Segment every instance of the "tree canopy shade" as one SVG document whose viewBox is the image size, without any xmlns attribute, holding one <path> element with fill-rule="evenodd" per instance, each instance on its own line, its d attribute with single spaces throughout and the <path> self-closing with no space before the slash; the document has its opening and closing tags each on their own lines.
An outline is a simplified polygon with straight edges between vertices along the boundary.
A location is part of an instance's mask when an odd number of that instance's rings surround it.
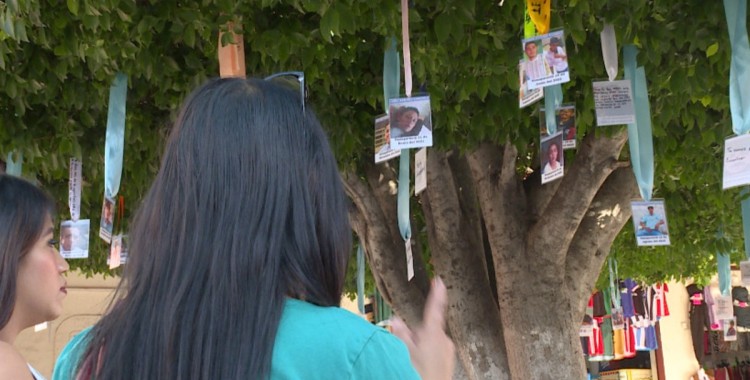
<svg viewBox="0 0 750 380">
<path fill-rule="evenodd" d="M 83 158 L 84 177 L 83 212 L 97 225 L 103 190 L 103 154 L 109 85 L 118 70 L 129 75 L 124 171 L 120 193 L 126 199 L 126 211 L 136 207 L 157 168 L 166 130 L 180 101 L 193 87 L 219 72 L 216 54 L 220 27 L 232 20 L 244 37 L 247 73 L 257 76 L 288 70 L 304 70 L 310 93 L 309 103 L 329 131 L 352 203 L 352 226 L 365 246 L 375 282 L 396 311 L 410 323 L 417 321 L 428 285 L 426 267 L 443 277 L 450 290 L 449 324 L 468 378 L 545 378 L 565 372 L 580 379 L 583 371 L 576 333 L 585 302 L 610 251 L 620 260 L 620 274 L 651 280 L 687 276 L 705 278 L 716 269 L 713 254 L 722 250 L 738 256 L 742 246 L 738 190 L 721 191 L 723 140 L 732 133 L 728 108 L 729 44 L 721 2 L 660 2 L 641 0 L 577 0 L 553 3 L 551 28 L 564 27 L 572 81 L 563 85 L 564 101 L 576 103 L 579 149 L 567 152 L 565 179 L 540 185 L 538 119 L 535 108 L 518 109 L 517 89 L 524 2 L 414 1 L 410 9 L 411 48 L 415 88 L 431 94 L 436 147 L 428 152 L 428 191 L 413 200 L 415 243 L 417 278 L 407 283 L 403 246 L 397 227 L 392 185 L 397 183 L 393 164 L 372 164 L 372 118 L 383 111 L 382 68 L 384 46 L 389 35 L 400 35 L 400 11 L 396 1 L 208 0 L 189 2 L 102 0 L 33 1 L 5 0 L 0 7 L 0 153 L 23 152 L 25 175 L 36 177 L 59 201 L 60 219 L 66 219 L 67 163 L 70 157 Z M 624 127 L 595 127 L 591 81 L 607 78 L 598 37 L 605 21 L 615 25 L 619 45 L 633 43 L 640 48 L 638 64 L 644 66 L 649 85 L 656 165 L 654 198 L 665 198 L 672 237 L 671 247 L 637 249 L 633 238 L 629 202 L 638 196 L 628 157 Z M 104 242 L 95 241 L 92 258 L 70 263 L 87 273 L 106 271 Z"/>
</svg>

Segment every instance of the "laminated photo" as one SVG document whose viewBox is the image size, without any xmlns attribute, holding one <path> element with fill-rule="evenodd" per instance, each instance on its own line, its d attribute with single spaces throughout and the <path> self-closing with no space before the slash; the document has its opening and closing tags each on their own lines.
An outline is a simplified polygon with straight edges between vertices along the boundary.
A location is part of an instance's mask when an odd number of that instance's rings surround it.
<svg viewBox="0 0 750 380">
<path fill-rule="evenodd" d="M 631 201 L 632 216 L 637 244 L 639 246 L 659 246 L 670 245 L 670 236 L 667 221 L 664 200 L 654 200 L 650 201 Z"/>
<path fill-rule="evenodd" d="M 100 226 L 99 235 L 106 243 L 111 243 L 113 228 L 114 217 L 115 211 L 114 200 L 105 196 L 103 200 L 102 211 L 100 221 Z"/>
<path fill-rule="evenodd" d="M 379 115 L 375 120 L 375 136 L 374 140 L 375 152 L 375 163 L 380 163 L 391 159 L 400 156 L 400 149 L 391 149 L 390 126 L 390 118 L 388 114 Z"/>
<path fill-rule="evenodd" d="M 524 62 L 525 61 L 521 60 L 518 65 L 519 77 L 519 108 L 523 108 L 527 106 L 536 102 L 544 97 L 543 88 L 532 89 L 534 90 L 528 88 L 526 74 L 524 70 Z"/>
<path fill-rule="evenodd" d="M 563 132 L 561 130 L 555 134 L 542 139 L 541 142 L 541 165 L 542 169 L 541 176 L 541 182 L 544 184 L 563 177 L 564 173 L 564 157 L 562 148 L 563 140 Z"/>
<path fill-rule="evenodd" d="M 431 107 L 429 96 L 414 96 L 416 97 L 396 98 L 390 99 L 389 105 L 390 125 L 390 137 L 391 149 L 402 149 L 428 147 L 433 145 L 432 132 Z"/>
<path fill-rule="evenodd" d="M 75 221 L 69 220 L 61 222 L 60 235 L 60 253 L 65 259 L 87 258 L 89 254 L 89 238 L 90 220 L 88 219 Z"/>
<path fill-rule="evenodd" d="M 558 108 L 555 115 L 556 127 L 556 131 L 563 131 L 563 149 L 576 149 L 576 114 L 575 105 L 571 104 L 565 104 Z M 546 123 L 546 117 L 545 108 L 540 108 L 540 112 L 539 116 L 540 120 L 540 133 L 542 137 L 546 137 L 550 135 Z"/>
<path fill-rule="evenodd" d="M 522 68 L 528 88 L 532 90 L 570 81 L 567 51 L 565 45 L 564 33 L 561 29 L 550 33 L 522 40 L 523 57 L 522 64 Z"/>
</svg>

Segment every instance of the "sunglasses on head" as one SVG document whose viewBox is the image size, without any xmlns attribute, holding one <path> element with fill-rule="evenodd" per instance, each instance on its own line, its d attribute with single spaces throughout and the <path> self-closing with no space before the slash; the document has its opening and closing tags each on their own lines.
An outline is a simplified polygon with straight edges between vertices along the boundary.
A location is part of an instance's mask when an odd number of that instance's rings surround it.
<svg viewBox="0 0 750 380">
<path fill-rule="evenodd" d="M 285 85 L 297 87 L 298 85 L 303 112 L 305 111 L 305 107 L 307 92 L 306 92 L 304 72 L 300 71 L 287 71 L 273 74 L 264 78 L 264 80 L 277 82 L 278 81 Z"/>
</svg>

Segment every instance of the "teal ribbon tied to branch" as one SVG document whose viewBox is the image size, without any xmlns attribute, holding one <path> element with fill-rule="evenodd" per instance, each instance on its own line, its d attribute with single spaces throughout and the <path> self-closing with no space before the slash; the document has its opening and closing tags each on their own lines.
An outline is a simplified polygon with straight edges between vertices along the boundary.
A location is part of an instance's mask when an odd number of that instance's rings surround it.
<svg viewBox="0 0 750 380">
<path fill-rule="evenodd" d="M 636 57 L 638 53 L 637 47 L 633 45 L 625 45 L 623 49 L 624 72 L 625 78 L 631 81 L 631 89 L 633 93 L 636 124 L 628 124 L 628 132 L 631 161 L 634 172 L 642 198 L 647 201 L 651 199 L 653 187 L 654 167 L 653 142 L 650 109 L 645 71 L 643 67 L 636 68 Z"/>
<path fill-rule="evenodd" d="M 13 152 L 8 153 L 6 161 L 6 174 L 18 177 L 20 177 L 22 173 L 23 159 L 23 154 L 20 152 L 17 153 L 17 158 L 14 158 Z"/>
<path fill-rule="evenodd" d="M 108 111 L 105 148 L 105 195 L 111 199 L 118 193 L 121 179 L 124 147 L 125 120 L 127 89 L 128 76 L 122 73 L 117 73 L 113 83 L 110 88 L 109 104 Z"/>
<path fill-rule="evenodd" d="M 357 289 L 357 299 L 358 309 L 361 315 L 365 313 L 364 306 L 364 294 L 365 278 L 364 255 L 364 251 L 361 244 L 358 244 L 356 260 L 357 262 L 357 275 L 356 279 Z"/>
<path fill-rule="evenodd" d="M 545 122 L 547 129 L 548 135 L 554 135 L 557 131 L 556 111 L 561 105 L 563 101 L 563 96 L 561 86 L 559 83 L 548 87 L 544 87 L 545 117 Z"/>
<path fill-rule="evenodd" d="M 747 11 L 747 0 L 724 0 L 724 6 L 732 51 L 731 56 L 729 88 L 730 94 L 730 106 L 733 130 L 737 136 L 750 132 L 750 44 L 746 25 Z"/>
<path fill-rule="evenodd" d="M 726 296 L 730 294 L 731 282 L 731 275 L 730 258 L 728 254 L 724 253 L 717 253 L 717 259 L 718 271 L 719 287 L 721 295 Z"/>
<path fill-rule="evenodd" d="M 390 37 L 387 42 L 387 46 L 384 52 L 383 79 L 384 103 L 385 112 L 389 114 L 389 99 L 399 97 L 400 79 L 400 56 L 396 49 L 397 45 L 397 41 L 395 37 Z M 362 244 L 360 243 L 358 247 L 357 256 L 357 276 L 356 280 L 357 286 L 358 306 L 360 313 L 364 313 L 365 260 Z M 407 190 L 406 194 L 407 200 L 406 218 L 408 222 L 408 178 L 409 174 L 407 168 Z M 399 201 L 399 224 L 401 225 L 400 221 L 401 199 L 401 190 L 402 186 L 399 186 L 399 193 L 398 197 Z M 408 150 L 406 156 L 408 161 Z"/>
<path fill-rule="evenodd" d="M 410 157 L 408 148 L 401 151 L 399 170 L 399 183 L 397 197 L 397 208 L 399 229 L 403 239 L 406 240 L 411 237 L 410 218 L 410 206 L 409 202 L 410 190 Z M 389 99 L 399 97 L 400 79 L 400 59 L 399 52 L 396 50 L 397 44 L 395 37 L 391 37 L 384 55 L 384 64 L 383 73 L 384 83 L 385 111 L 389 114 Z"/>
<path fill-rule="evenodd" d="M 731 57 L 729 86 L 730 108 L 733 131 L 737 136 L 750 133 L 750 43 L 748 37 L 746 21 L 747 13 L 747 0 L 724 0 L 724 6 L 731 46 Z M 750 188 L 746 187 L 742 192 L 744 199 L 741 203 L 746 258 L 750 259 L 750 199 L 748 193 Z"/>
</svg>

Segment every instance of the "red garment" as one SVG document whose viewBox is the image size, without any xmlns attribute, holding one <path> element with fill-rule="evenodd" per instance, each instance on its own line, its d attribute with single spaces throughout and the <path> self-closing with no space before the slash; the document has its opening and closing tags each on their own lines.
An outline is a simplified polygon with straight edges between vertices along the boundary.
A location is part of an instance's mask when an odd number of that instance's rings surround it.
<svg viewBox="0 0 750 380">
<path fill-rule="evenodd" d="M 626 320 L 624 339 L 624 356 L 627 358 L 631 358 L 636 356 L 635 341 L 635 336 L 634 329 L 629 319 Z"/>
<path fill-rule="evenodd" d="M 668 286 L 665 282 L 664 284 L 657 284 L 652 287 L 653 291 L 653 296 L 651 308 L 652 313 L 651 320 L 657 320 L 662 317 L 669 316 L 669 312 L 667 303 L 666 298 L 666 293 L 669 291 Z"/>
<path fill-rule="evenodd" d="M 592 331 L 592 335 L 589 340 L 589 356 L 593 357 L 600 356 L 604 355 L 604 350 L 602 330 L 598 325 L 603 322 L 603 319 L 599 317 L 595 317 L 593 320 Z"/>
</svg>

